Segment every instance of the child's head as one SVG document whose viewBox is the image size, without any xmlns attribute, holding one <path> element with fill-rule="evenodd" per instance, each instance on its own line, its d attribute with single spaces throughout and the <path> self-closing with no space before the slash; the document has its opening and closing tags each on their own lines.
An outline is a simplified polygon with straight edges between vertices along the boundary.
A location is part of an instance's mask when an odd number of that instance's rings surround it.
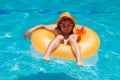
<svg viewBox="0 0 120 80">
<path fill-rule="evenodd" d="M 75 23 L 73 22 L 75 22 L 75 18 L 71 17 L 71 15 L 67 12 L 63 13 L 60 15 L 59 21 L 58 19 L 57 23 L 57 28 L 61 30 L 62 32 L 67 33 L 73 33 L 73 28 L 75 27 Z"/>
</svg>

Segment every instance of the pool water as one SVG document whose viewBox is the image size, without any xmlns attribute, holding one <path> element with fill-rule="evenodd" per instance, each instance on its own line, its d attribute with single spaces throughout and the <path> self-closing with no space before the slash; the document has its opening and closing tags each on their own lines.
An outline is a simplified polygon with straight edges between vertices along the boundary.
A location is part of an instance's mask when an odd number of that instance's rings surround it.
<svg viewBox="0 0 120 80">
<path fill-rule="evenodd" d="M 25 1 L 19 0 L 1 0 L 0 3 L 0 80 L 119 80 L 120 78 L 119 73 L 120 75 L 120 46 L 119 48 L 120 42 L 119 43 L 120 37 L 120 10 L 119 5 L 120 1 L 118 0 L 99 0 L 95 1 L 91 0 L 59 0 L 53 1 L 49 0 L 43 1 L 45 0 L 23 0 Z M 37 25 L 42 24 L 48 25 L 49 24 L 55 24 L 58 19 L 60 14 L 65 11 L 66 11 L 70 12 L 72 16 L 73 16 L 77 19 L 76 24 L 83 24 L 93 30 L 99 35 L 101 42 L 99 50 L 90 58 L 83 61 L 85 65 L 84 67 L 77 67 L 76 65 L 76 61 L 67 60 L 51 57 L 51 62 L 47 62 L 43 60 L 42 59 L 43 55 L 36 51 L 33 47 L 30 39 L 24 41 L 23 37 L 25 32 L 29 29 Z M 88 19 L 86 23 L 85 25 L 84 22 L 87 17 Z"/>
</svg>

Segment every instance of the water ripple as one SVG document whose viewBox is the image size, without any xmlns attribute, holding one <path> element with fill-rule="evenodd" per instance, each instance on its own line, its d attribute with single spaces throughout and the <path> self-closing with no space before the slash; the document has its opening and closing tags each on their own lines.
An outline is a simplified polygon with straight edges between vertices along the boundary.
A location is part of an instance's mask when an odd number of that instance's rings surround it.
<svg viewBox="0 0 120 80">
<path fill-rule="evenodd" d="M 25 12 L 29 13 L 33 12 L 38 13 L 49 13 L 47 14 L 53 13 L 54 15 L 54 13 L 58 14 L 62 14 L 61 13 L 66 11 L 57 11 L 47 10 L 41 9 L 37 9 L 31 10 L 33 9 L 29 10 L 22 10 L 16 9 L 14 10 L 0 10 L 0 15 L 9 14 L 13 12 Z M 73 11 L 75 12 L 70 11 L 70 13 L 79 14 L 105 14 L 118 13 L 117 11 L 99 11 L 95 10 L 91 10 L 89 11 L 75 11 L 77 12 Z"/>
</svg>

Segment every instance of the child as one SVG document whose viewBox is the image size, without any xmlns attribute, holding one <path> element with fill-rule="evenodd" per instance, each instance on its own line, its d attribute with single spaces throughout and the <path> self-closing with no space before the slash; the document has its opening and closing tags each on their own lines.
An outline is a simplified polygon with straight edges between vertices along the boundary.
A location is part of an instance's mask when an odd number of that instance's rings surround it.
<svg viewBox="0 0 120 80">
<path fill-rule="evenodd" d="M 63 13 L 62 13 L 59 19 L 56 24 L 57 24 L 57 27 L 47 27 L 43 25 L 39 25 L 27 31 L 24 36 L 24 39 L 29 38 L 32 33 L 33 32 L 37 30 L 42 28 L 47 30 L 53 33 L 54 33 L 55 37 L 49 44 L 46 51 L 44 56 L 43 59 L 47 61 L 50 61 L 50 55 L 54 49 L 56 49 L 59 44 L 61 43 L 65 44 L 69 44 L 71 46 L 72 50 L 76 57 L 77 63 L 76 65 L 79 66 L 83 66 L 82 59 L 81 61 L 81 56 L 80 52 L 81 54 L 77 41 L 79 40 L 80 36 L 79 36 L 73 32 L 73 28 L 75 27 L 75 18 L 74 18 L 69 14 L 71 13 L 65 12 Z"/>
</svg>

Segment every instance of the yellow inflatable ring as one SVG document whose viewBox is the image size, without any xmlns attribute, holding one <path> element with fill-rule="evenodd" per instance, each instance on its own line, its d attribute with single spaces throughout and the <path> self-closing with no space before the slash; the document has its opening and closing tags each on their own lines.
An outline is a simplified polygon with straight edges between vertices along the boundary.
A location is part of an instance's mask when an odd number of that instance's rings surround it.
<svg viewBox="0 0 120 80">
<path fill-rule="evenodd" d="M 100 45 L 100 40 L 97 34 L 92 30 L 86 27 L 86 34 L 84 34 L 81 38 L 81 39 L 78 43 L 80 47 L 82 59 L 84 59 L 89 57 L 95 54 L 97 51 Z M 31 39 L 33 47 L 39 52 L 40 52 L 44 54 L 46 50 L 46 48 L 47 48 L 50 41 L 55 37 L 54 34 L 44 29 L 38 29 L 40 30 L 36 30 L 32 35 L 32 39 Z M 56 48 L 55 51 L 53 51 L 51 55 L 57 58 L 61 58 L 65 59 L 74 60 L 75 58 L 72 52 L 70 45 L 60 44 L 59 47 Z M 52 27 L 57 26 L 55 25 L 48 25 Z M 78 28 L 78 26 L 81 27 L 80 25 L 76 25 Z"/>
</svg>

